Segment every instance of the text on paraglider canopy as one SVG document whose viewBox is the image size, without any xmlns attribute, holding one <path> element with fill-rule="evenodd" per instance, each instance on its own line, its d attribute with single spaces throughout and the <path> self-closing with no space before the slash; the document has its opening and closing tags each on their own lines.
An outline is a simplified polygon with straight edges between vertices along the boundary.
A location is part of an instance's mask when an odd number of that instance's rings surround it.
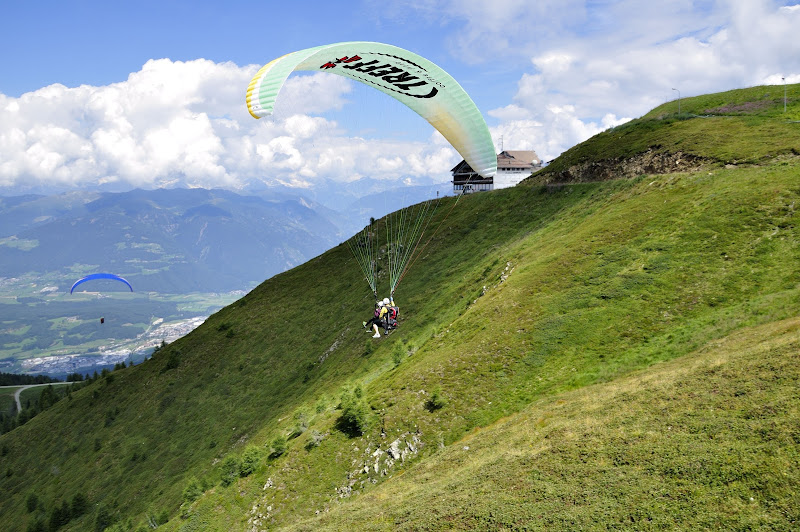
<svg viewBox="0 0 800 532">
<path fill-rule="evenodd" d="M 319 67 L 324 70 L 334 68 L 339 64 L 345 69 L 366 74 L 373 78 L 377 78 L 391 85 L 393 90 L 402 94 L 418 98 L 432 98 L 440 91 L 435 87 L 431 87 L 427 93 L 414 93 L 411 89 L 415 87 L 421 87 L 432 84 L 444 87 L 442 83 L 435 80 L 425 73 L 421 72 L 413 74 L 404 69 L 376 59 L 365 61 L 358 54 L 351 57 L 346 56 L 324 64 Z M 420 79 L 422 75 L 425 79 Z M 368 79 L 364 81 L 373 81 Z"/>
</svg>

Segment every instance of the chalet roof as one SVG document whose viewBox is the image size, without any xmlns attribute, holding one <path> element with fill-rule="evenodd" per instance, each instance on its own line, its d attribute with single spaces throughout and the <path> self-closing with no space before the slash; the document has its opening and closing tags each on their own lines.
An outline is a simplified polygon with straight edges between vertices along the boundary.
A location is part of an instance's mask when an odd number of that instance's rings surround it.
<svg viewBox="0 0 800 532">
<path fill-rule="evenodd" d="M 475 173 L 473 169 L 467 164 L 465 160 L 462 160 L 455 166 L 450 170 L 451 173 L 468 174 Z"/>
<path fill-rule="evenodd" d="M 508 150 L 500 153 L 497 157 L 497 163 L 498 169 L 503 168 L 517 168 L 530 169 L 540 165 L 541 161 L 535 151 L 529 150 L 516 150 L 512 151 Z M 475 173 L 473 169 L 463 160 L 451 169 L 451 173 L 456 174 L 471 174 Z"/>
<path fill-rule="evenodd" d="M 530 150 L 528 151 L 502 151 L 497 157 L 497 162 L 498 168 L 532 168 L 539 165 L 541 162 L 534 150 Z"/>
</svg>

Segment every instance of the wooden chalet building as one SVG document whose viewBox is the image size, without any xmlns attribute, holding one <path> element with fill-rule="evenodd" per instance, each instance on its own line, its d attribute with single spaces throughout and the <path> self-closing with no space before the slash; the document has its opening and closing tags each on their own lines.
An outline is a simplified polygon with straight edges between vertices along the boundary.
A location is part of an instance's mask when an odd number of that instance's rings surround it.
<svg viewBox="0 0 800 532">
<path fill-rule="evenodd" d="M 533 172 L 541 168 L 542 162 L 534 151 L 503 151 L 497 155 L 497 172 L 494 177 L 484 178 L 478 174 L 463 160 L 451 170 L 453 177 L 453 189 L 455 193 L 480 191 L 507 188 L 515 185 L 527 177 Z"/>
</svg>

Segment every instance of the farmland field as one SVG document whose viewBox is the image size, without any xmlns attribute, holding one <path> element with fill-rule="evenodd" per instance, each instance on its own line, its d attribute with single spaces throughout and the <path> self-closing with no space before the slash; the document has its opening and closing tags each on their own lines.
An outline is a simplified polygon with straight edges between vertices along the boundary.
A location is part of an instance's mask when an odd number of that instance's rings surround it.
<svg viewBox="0 0 800 532">
<path fill-rule="evenodd" d="M 201 323 L 207 316 L 240 298 L 245 292 L 170 294 L 154 292 L 129 292 L 123 284 L 110 281 L 98 281 L 89 288 L 93 292 L 83 291 L 70 294 L 71 279 L 34 272 L 15 278 L 0 278 L 0 371 L 60 375 L 129 360 L 141 359 L 163 341 L 170 342 L 188 332 Z"/>
</svg>

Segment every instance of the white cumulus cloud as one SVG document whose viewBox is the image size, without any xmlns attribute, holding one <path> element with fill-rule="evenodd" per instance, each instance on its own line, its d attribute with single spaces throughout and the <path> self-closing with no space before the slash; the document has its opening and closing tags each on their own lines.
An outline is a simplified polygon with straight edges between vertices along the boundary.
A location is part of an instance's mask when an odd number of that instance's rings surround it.
<svg viewBox="0 0 800 532">
<path fill-rule="evenodd" d="M 604 129 L 641 115 L 681 93 L 683 97 L 763 84 L 793 83 L 800 77 L 800 40 L 795 37 L 800 24 L 800 6 L 772 0 L 697 2 L 674 0 L 647 3 L 631 0 L 619 0 L 601 3 L 584 0 L 544 0 L 534 3 L 517 0 L 498 0 L 494 2 L 443 0 L 414 0 L 410 5 L 422 10 L 461 20 L 463 25 L 447 38 L 460 55 L 478 63 L 514 63 L 522 55 L 529 59 L 528 67 L 519 79 L 513 101 L 487 113 L 501 123 L 492 128 L 495 140 L 502 134 L 506 149 L 534 148 L 545 161 Z"/>
<path fill-rule="evenodd" d="M 248 114 L 244 100 L 245 88 L 258 67 L 213 62 L 201 59 L 185 62 L 162 59 L 148 61 L 141 70 L 130 74 L 125 81 L 102 86 L 67 87 L 58 83 L 14 98 L 0 94 L 0 187 L 16 191 L 46 191 L 114 184 L 117 188 L 175 186 L 242 188 L 255 181 L 310 187 L 316 179 L 351 181 L 365 176 L 396 179 L 398 172 L 424 179 L 441 169 L 442 147 L 423 143 L 373 140 L 350 138 L 347 131 L 331 119 L 316 115 L 346 107 L 353 82 L 330 74 L 299 75 L 290 77 L 282 90 L 274 116 L 256 120 Z M 455 150 L 445 149 L 451 161 L 456 159 Z M 412 158 L 410 166 L 398 163 Z M 357 113 L 357 104 L 349 103 Z"/>
</svg>

